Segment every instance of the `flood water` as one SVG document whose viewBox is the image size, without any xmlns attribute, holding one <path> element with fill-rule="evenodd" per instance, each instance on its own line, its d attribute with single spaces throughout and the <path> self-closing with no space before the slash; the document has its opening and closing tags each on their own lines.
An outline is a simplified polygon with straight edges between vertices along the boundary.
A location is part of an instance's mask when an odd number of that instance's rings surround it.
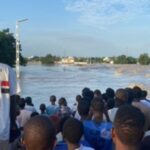
<svg viewBox="0 0 150 150">
<path fill-rule="evenodd" d="M 50 95 L 56 95 L 57 99 L 64 96 L 67 100 L 70 106 L 74 103 L 76 94 L 81 94 L 81 92 L 84 87 L 88 87 L 93 90 L 100 89 L 103 93 L 107 87 L 111 87 L 115 89 L 120 88 L 124 88 L 130 86 L 139 85 L 148 90 L 150 90 L 150 67 L 140 69 L 139 67 L 134 66 L 130 67 L 126 66 L 105 65 L 93 65 L 83 66 L 55 65 L 51 66 L 35 65 L 29 65 L 21 68 L 21 91 L 22 89 L 21 95 L 22 97 L 31 96 L 37 109 L 41 103 L 49 104 L 49 99 Z"/>
</svg>

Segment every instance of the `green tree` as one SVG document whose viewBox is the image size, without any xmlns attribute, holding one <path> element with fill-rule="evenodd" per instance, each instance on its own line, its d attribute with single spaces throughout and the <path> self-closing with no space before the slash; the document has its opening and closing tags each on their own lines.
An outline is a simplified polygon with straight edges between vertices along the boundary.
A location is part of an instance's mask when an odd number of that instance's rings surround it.
<svg viewBox="0 0 150 150">
<path fill-rule="evenodd" d="M 128 64 L 136 64 L 137 63 L 137 59 L 133 57 L 129 56 L 128 58 L 127 56 L 127 60 Z"/>
<path fill-rule="evenodd" d="M 41 58 L 42 65 L 43 64 L 47 64 L 45 65 L 54 64 L 54 60 L 55 61 L 53 56 L 50 54 L 46 55 L 46 56 Z"/>
<path fill-rule="evenodd" d="M 116 57 L 115 62 L 115 64 L 128 64 L 126 55 L 123 55 Z"/>
<path fill-rule="evenodd" d="M 117 64 L 136 64 L 137 63 L 137 59 L 133 57 L 124 55 L 123 55 L 116 57 L 117 58 L 113 57 L 112 56 L 112 60 L 114 60 L 114 63 Z"/>
<path fill-rule="evenodd" d="M 138 60 L 140 64 L 145 65 L 149 65 L 150 63 L 150 58 L 148 54 L 146 53 L 140 55 Z"/>
<path fill-rule="evenodd" d="M 12 33 L 9 32 L 9 29 L 5 29 L 1 31 L 0 32 L 0 62 L 3 63 L 7 64 L 13 67 L 14 65 L 15 67 L 16 55 L 16 48 L 15 39 Z M 25 65 L 26 63 L 26 61 L 20 53 L 20 59 L 21 65 Z M 21 44 L 20 46 L 20 51 L 21 49 Z"/>
</svg>

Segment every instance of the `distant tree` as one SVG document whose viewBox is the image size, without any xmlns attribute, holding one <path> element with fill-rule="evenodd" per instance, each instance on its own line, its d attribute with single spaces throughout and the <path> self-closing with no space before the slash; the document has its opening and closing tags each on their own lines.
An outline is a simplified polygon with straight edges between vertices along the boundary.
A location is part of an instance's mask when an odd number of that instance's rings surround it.
<svg viewBox="0 0 150 150">
<path fill-rule="evenodd" d="M 127 56 L 126 55 L 122 55 L 117 57 L 116 58 L 114 62 L 116 64 L 128 64 L 127 60 Z"/>
<path fill-rule="evenodd" d="M 112 57 L 112 60 L 114 60 L 114 63 L 117 64 L 136 64 L 137 63 L 137 59 L 133 57 L 124 55 L 123 55 L 116 57 Z"/>
<path fill-rule="evenodd" d="M 137 59 L 133 57 L 129 56 L 128 58 L 127 56 L 127 60 L 128 64 L 136 64 L 137 63 Z"/>
<path fill-rule="evenodd" d="M 150 63 L 150 58 L 148 54 L 146 53 L 140 55 L 138 60 L 140 64 L 145 65 L 149 65 Z"/>
<path fill-rule="evenodd" d="M 50 54 L 46 55 L 46 56 L 41 58 L 42 65 L 43 64 L 47 64 L 45 65 L 54 64 L 54 60 L 55 61 L 53 56 Z"/>
<path fill-rule="evenodd" d="M 5 29 L 1 31 L 0 32 L 0 62 L 3 63 L 7 64 L 13 67 L 15 66 L 16 58 L 16 46 L 15 39 L 12 33 L 9 32 L 9 29 Z M 20 53 L 20 61 L 21 65 L 25 65 L 26 63 L 26 61 L 22 55 Z M 21 49 L 21 44 L 20 46 L 20 51 Z"/>
</svg>

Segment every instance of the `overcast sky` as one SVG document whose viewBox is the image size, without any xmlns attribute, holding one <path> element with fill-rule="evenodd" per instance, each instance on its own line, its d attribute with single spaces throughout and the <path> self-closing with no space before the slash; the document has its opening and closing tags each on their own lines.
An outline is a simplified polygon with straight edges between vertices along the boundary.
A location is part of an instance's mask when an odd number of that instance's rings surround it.
<svg viewBox="0 0 150 150">
<path fill-rule="evenodd" d="M 65 56 L 63 55 L 76 56 L 111 56 L 123 54 L 135 56 L 136 57 L 140 54 L 145 52 L 150 54 L 150 0 L 4 0 L 0 0 L 1 7 L 0 12 L 0 29 L 10 28 L 11 32 L 15 33 L 15 26 L 16 20 L 27 18 L 30 20 L 20 24 L 20 38 L 22 46 L 23 52 L 22 50 L 23 55 L 27 56 L 40 55 L 44 55 L 50 53 L 54 55 Z"/>
</svg>

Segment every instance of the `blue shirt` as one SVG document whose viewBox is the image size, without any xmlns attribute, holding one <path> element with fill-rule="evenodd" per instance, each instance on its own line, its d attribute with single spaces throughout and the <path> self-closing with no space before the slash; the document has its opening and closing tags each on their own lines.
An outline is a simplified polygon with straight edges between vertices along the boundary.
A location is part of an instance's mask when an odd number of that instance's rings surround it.
<svg viewBox="0 0 150 150">
<path fill-rule="evenodd" d="M 84 128 L 84 137 L 90 145 L 92 147 L 96 150 L 112 150 L 112 140 L 111 135 L 112 123 L 105 122 L 95 123 L 95 122 L 91 120 L 87 120 L 83 122 Z"/>
<path fill-rule="evenodd" d="M 57 113 L 59 109 L 57 105 L 51 105 L 46 108 L 46 113 L 50 116 L 51 116 Z"/>
</svg>

